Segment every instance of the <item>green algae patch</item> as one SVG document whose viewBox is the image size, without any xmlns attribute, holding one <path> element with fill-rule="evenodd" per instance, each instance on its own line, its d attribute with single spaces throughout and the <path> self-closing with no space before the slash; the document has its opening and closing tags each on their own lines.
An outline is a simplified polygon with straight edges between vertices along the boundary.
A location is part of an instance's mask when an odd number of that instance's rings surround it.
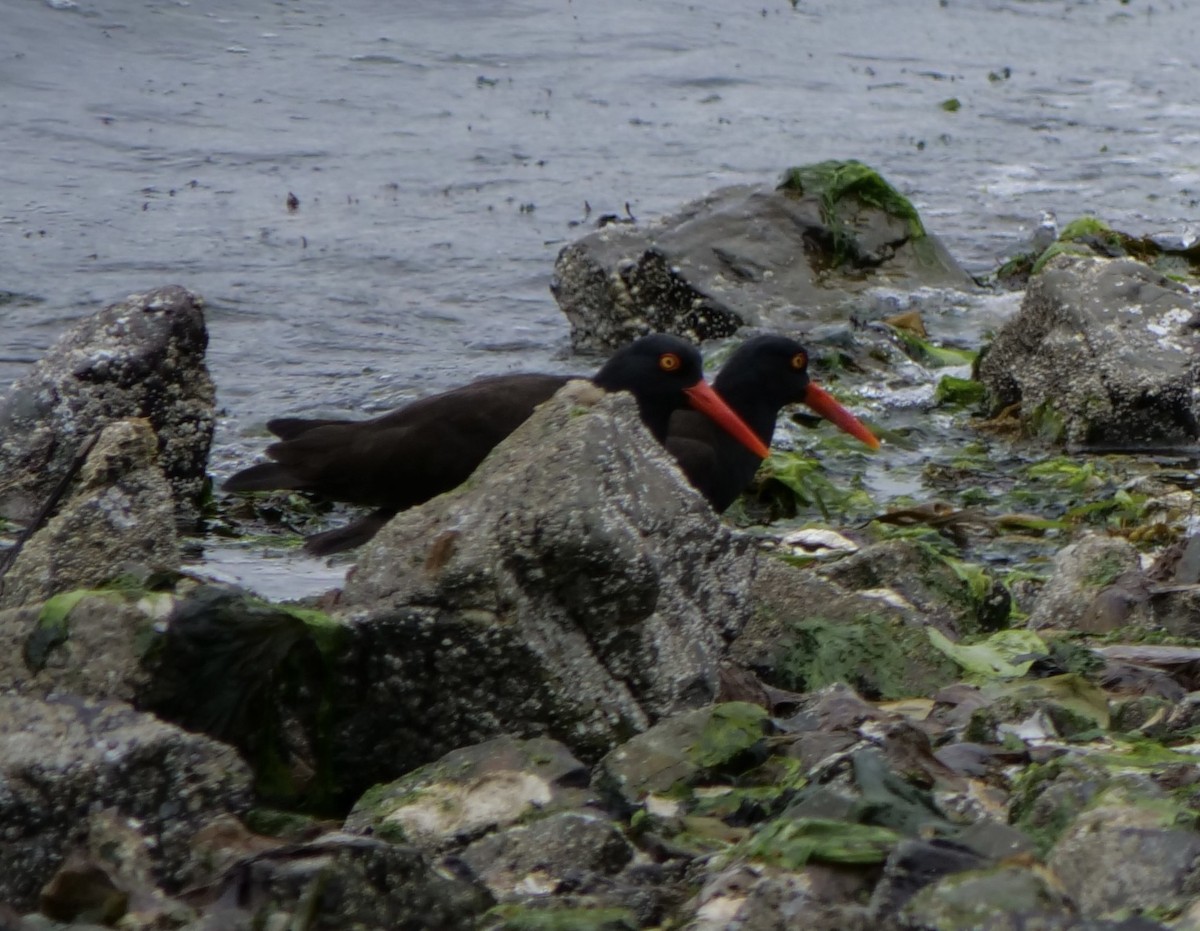
<svg viewBox="0 0 1200 931">
<path fill-rule="evenodd" d="M 919 264 L 931 269 L 941 265 L 945 271 L 953 270 L 953 261 L 941 253 L 936 240 L 928 235 L 915 207 L 876 171 L 856 160 L 833 160 L 786 169 L 777 190 L 786 196 L 814 201 L 822 228 L 812 241 L 823 255 L 819 262 L 828 270 L 863 274 L 872 273 L 894 256 L 898 247 L 908 246 Z"/>
<path fill-rule="evenodd" d="M 933 368 L 972 365 L 978 355 L 975 351 L 940 346 L 905 329 L 892 327 L 892 331 L 900 342 L 906 354 L 915 361 L 927 367 Z M 984 390 L 982 384 L 979 385 L 980 390 Z"/>
<path fill-rule="evenodd" d="M 941 102 L 940 107 L 943 110 L 947 112 L 958 112 L 961 108 L 961 101 L 957 98 L 949 98 Z"/>
<path fill-rule="evenodd" d="M 518 904 L 505 904 L 496 906 L 487 912 L 480 925 L 492 931 L 636 931 L 641 926 L 631 909 L 609 907 L 601 908 L 578 907 L 574 908 L 532 907 Z"/>
<path fill-rule="evenodd" d="M 759 758 L 763 756 L 763 741 L 770 728 L 769 714 L 760 706 L 744 702 L 729 702 L 714 707 L 694 745 L 687 751 L 687 757 L 692 764 L 705 771 L 740 770 L 746 768 L 740 763 L 749 755 Z"/>
<path fill-rule="evenodd" d="M 1026 630 L 1004 630 L 991 635 L 986 640 L 970 645 L 953 643 L 936 629 L 929 628 L 926 633 L 934 647 L 958 664 L 967 674 L 968 680 L 974 682 L 1019 678 L 1027 674 L 1035 659 L 1050 654 L 1046 644 L 1036 633 Z"/>
<path fill-rule="evenodd" d="M 1084 216 L 1072 220 L 1063 227 L 1056 241 L 1039 254 L 1033 256 L 1028 268 L 1028 275 L 1038 274 L 1053 257 L 1063 254 L 1107 257 L 1130 257 L 1151 266 L 1161 273 L 1186 282 L 1194 280 L 1200 270 L 1200 244 L 1165 245 L 1151 237 L 1138 237 L 1114 229 L 1102 220 L 1093 216 Z M 1008 263 L 996 275 L 1002 277 Z M 1018 257 L 1027 261 L 1030 257 Z"/>
<path fill-rule="evenodd" d="M 797 870 L 812 862 L 846 865 L 871 865 L 884 863 L 901 836 L 887 828 L 819 818 L 791 818 L 786 816 L 775 819 L 758 830 L 738 848 L 738 852 L 750 859 L 791 870 Z"/>
<path fill-rule="evenodd" d="M 800 195 L 811 194 L 819 195 L 826 221 L 835 227 L 840 214 L 840 206 L 845 199 L 852 198 L 906 221 L 912 238 L 925 237 L 926 232 L 915 207 L 876 171 L 856 160 L 829 160 L 818 163 L 790 168 L 784 174 L 778 190 Z"/>
<path fill-rule="evenodd" d="M 779 686 L 801 692 L 813 691 L 842 681 L 870 700 L 891 700 L 926 695 L 957 680 L 958 668 L 949 658 L 932 646 L 924 630 L 874 616 L 865 616 L 850 624 L 811 618 L 792 624 L 793 646 L 776 670 Z"/>
<path fill-rule="evenodd" d="M 318 819 L 310 815 L 278 809 L 256 807 L 249 810 L 243 819 L 246 827 L 255 833 L 296 843 L 301 843 L 321 832 L 322 825 Z"/>
<path fill-rule="evenodd" d="M 947 375 L 940 378 L 935 389 L 934 398 L 935 404 L 940 407 L 976 407 L 984 403 L 987 393 L 986 387 L 980 382 L 970 379 Z"/>
<path fill-rule="evenodd" d="M 821 460 L 795 453 L 772 452 L 763 467 L 762 475 L 766 493 L 771 494 L 772 487 L 788 495 L 789 500 L 783 508 L 786 512 L 794 512 L 798 509 L 814 509 L 828 522 L 835 516 L 864 516 L 878 510 L 868 493 L 860 488 L 840 486 L 831 480 Z"/>
<path fill-rule="evenodd" d="M 140 699 L 143 706 L 169 720 L 234 744 L 254 769 L 256 790 L 264 802 L 288 808 L 299 806 L 311 811 L 334 811 L 338 790 L 332 768 L 334 735 L 333 666 L 345 645 L 345 629 L 323 612 L 277 605 L 222 585 L 201 585 L 177 600 L 170 622 L 142 661 L 153 670 L 152 682 Z"/>
<path fill-rule="evenodd" d="M 1151 741 L 1119 741 L 1113 741 L 1116 751 L 1103 750 L 1057 757 L 1045 763 L 1029 765 L 1018 774 L 1013 783 L 1010 807 L 1010 822 L 1033 840 L 1039 855 L 1045 856 L 1075 819 L 1089 809 L 1105 807 L 1134 807 L 1149 812 L 1161 827 L 1195 829 L 1197 814 L 1186 798 L 1187 786 L 1181 800 L 1165 793 L 1154 783 L 1154 776 L 1170 766 L 1196 767 L 1195 755 L 1176 753 Z"/>
<path fill-rule="evenodd" d="M 69 638 L 69 616 L 76 606 L 87 597 L 118 599 L 119 595 L 108 590 L 79 589 L 52 596 L 44 602 L 34 627 L 23 644 L 23 658 L 28 669 L 35 673 L 43 669 L 51 653 Z"/>
</svg>

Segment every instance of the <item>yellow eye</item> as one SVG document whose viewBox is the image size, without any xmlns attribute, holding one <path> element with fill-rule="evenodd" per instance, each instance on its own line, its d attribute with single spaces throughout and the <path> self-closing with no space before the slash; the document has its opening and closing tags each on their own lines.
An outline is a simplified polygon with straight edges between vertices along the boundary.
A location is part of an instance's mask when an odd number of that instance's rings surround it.
<svg viewBox="0 0 1200 931">
<path fill-rule="evenodd" d="M 794 370 L 800 371 L 805 369 L 808 361 L 806 353 L 802 352 L 798 352 L 792 357 L 791 364 Z"/>
<path fill-rule="evenodd" d="M 669 352 L 661 355 L 659 359 L 659 368 L 665 372 L 673 372 L 679 369 L 682 364 L 680 357 L 674 353 Z"/>
</svg>

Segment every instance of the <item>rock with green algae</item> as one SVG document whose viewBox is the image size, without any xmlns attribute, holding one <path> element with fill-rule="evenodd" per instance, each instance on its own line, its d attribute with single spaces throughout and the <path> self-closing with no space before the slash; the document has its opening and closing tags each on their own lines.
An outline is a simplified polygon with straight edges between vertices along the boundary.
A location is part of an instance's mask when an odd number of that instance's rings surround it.
<svg viewBox="0 0 1200 931">
<path fill-rule="evenodd" d="M 1200 895 L 1200 837 L 1195 810 L 1169 799 L 1125 798 L 1120 790 L 1110 790 L 1102 794 L 1067 826 L 1047 857 L 1047 863 L 1076 902 L 1082 915 L 1091 918 L 1115 918 L 1134 910 L 1178 911 Z"/>
<path fill-rule="evenodd" d="M 772 729 L 767 712 L 757 705 L 741 702 L 730 702 L 672 716 L 614 749 L 599 763 L 594 779 L 599 793 L 626 806 L 640 806 L 650 795 L 684 796 L 694 785 L 731 778 L 762 762 L 767 754 L 767 739 Z"/>
<path fill-rule="evenodd" d="M 959 673 L 954 663 L 932 646 L 921 624 L 926 615 L 899 596 L 886 596 L 880 591 L 852 591 L 810 570 L 798 569 L 773 558 L 761 562 L 755 591 L 756 605 L 754 616 L 730 649 L 731 658 L 749 668 L 770 685 L 795 691 L 814 691 L 836 682 L 845 682 L 869 697 L 898 698 L 926 694 L 932 686 L 953 682 Z"/>
<path fill-rule="evenodd" d="M 913 205 L 870 167 L 849 159 L 804 165 L 787 170 L 779 186 L 741 186 L 719 190 L 652 225 L 611 224 L 562 249 L 556 262 L 552 291 L 571 324 L 575 349 L 612 349 L 649 330 L 674 332 L 697 341 L 728 336 L 742 326 L 794 327 L 801 307 L 806 321 L 841 319 L 852 296 L 874 285 L 908 289 L 931 287 L 974 288 L 974 283 L 922 223 Z"/>
<path fill-rule="evenodd" d="M 989 408 L 996 413 L 1019 402 L 1021 423 L 1034 434 L 1036 413 L 1052 408 L 1063 429 L 1055 442 L 1122 449 L 1192 444 L 1200 433 L 1200 402 L 1193 391 L 1200 374 L 1200 338 L 1193 324 L 1200 300 L 1186 288 L 1134 259 L 1107 259 L 1059 255 L 1031 280 L 1019 313 L 1002 327 L 979 363 L 979 377 L 989 391 Z"/>
<path fill-rule="evenodd" d="M 440 850 L 460 840 L 476 838 L 527 819 L 552 812 L 585 808 L 590 800 L 587 769 L 560 743 L 545 738 L 521 739 L 502 737 L 460 749 L 391 783 L 375 786 L 360 798 L 345 821 L 347 831 L 366 832 L 433 851 Z"/>
<path fill-rule="evenodd" d="M 1081 216 L 1067 223 L 1058 234 L 1056 239 L 1038 251 L 1022 254 L 1007 261 L 996 271 L 996 278 L 1008 285 L 1023 286 L 1031 276 L 1038 274 L 1050 260 L 1059 255 L 1096 256 L 1105 258 L 1128 257 L 1145 263 L 1164 275 L 1183 280 L 1200 276 L 1200 245 L 1193 240 L 1166 235 L 1138 237 L 1112 228 L 1096 216 Z"/>
<path fill-rule="evenodd" d="M 1053 878 L 1043 871 L 1014 865 L 956 873 L 941 879 L 917 893 L 906 905 L 899 916 L 900 927 L 927 931 L 966 931 L 993 926 L 999 929 L 1027 927 L 1025 922 L 1075 918 L 1074 906 L 1069 897 L 1057 889 Z M 1002 916 L 1000 924 L 988 924 Z"/>
<path fill-rule="evenodd" d="M 44 696 L 57 691 L 95 698 L 107 698 L 133 702 L 146 686 L 150 675 L 141 662 L 157 636 L 156 627 L 161 625 L 175 602 L 172 593 L 130 585 L 97 590 L 81 589 L 56 595 L 41 603 L 0 610 L 0 688 L 27 695 Z"/>
<path fill-rule="evenodd" d="M 1011 601 L 1004 586 L 979 567 L 949 559 L 929 545 L 914 540 L 896 539 L 873 544 L 816 570 L 820 575 L 845 589 L 870 593 L 892 592 L 917 610 L 924 624 L 934 626 L 949 636 L 958 637 L 984 629 L 993 630 L 1007 625 Z"/>
<path fill-rule="evenodd" d="M 1147 596 L 1118 598 L 1121 579 L 1133 579 L 1135 590 L 1140 582 L 1140 558 L 1137 550 L 1125 539 L 1097 533 L 1090 533 L 1057 551 L 1054 557 L 1052 575 L 1037 597 L 1028 623 L 1031 628 L 1070 630 L 1101 634 L 1129 625 L 1150 625 L 1154 620 Z"/>
<path fill-rule="evenodd" d="M 1066 674 L 1053 677 L 992 683 L 981 690 L 986 705 L 973 712 L 962 736 L 967 740 L 984 743 L 1002 743 L 1009 736 L 1034 742 L 1056 739 L 1081 739 L 1093 736 L 1109 727 L 1110 717 L 1106 693 L 1085 677 L 1075 674 Z"/>
<path fill-rule="evenodd" d="M 1176 752 L 1151 741 L 1105 743 L 1090 750 L 1085 747 L 1024 768 L 1013 778 L 1011 793 L 1011 822 L 1034 841 L 1040 854 L 1047 854 L 1079 816 L 1106 797 L 1109 804 L 1148 806 L 1148 810 L 1161 812 L 1178 795 L 1179 804 L 1189 804 L 1188 786 L 1200 780 L 1200 766 L 1190 754 Z"/>
</svg>

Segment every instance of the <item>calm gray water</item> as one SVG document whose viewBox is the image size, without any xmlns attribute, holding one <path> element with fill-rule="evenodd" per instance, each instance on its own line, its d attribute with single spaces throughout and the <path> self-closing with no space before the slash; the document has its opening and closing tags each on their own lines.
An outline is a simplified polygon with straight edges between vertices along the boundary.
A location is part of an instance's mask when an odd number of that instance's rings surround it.
<svg viewBox="0 0 1200 931">
<path fill-rule="evenodd" d="M 547 290 L 556 251 L 583 232 L 584 208 L 654 218 L 725 183 L 772 181 L 788 164 L 853 157 L 875 166 L 914 200 L 927 222 L 971 270 L 986 270 L 1023 246 L 1043 209 L 1063 219 L 1092 211 L 1132 233 L 1181 232 L 1200 215 L 1200 3 L 1015 0 L 773 0 L 762 2 L 635 0 L 279 0 L 0 0 L 0 288 L 17 296 L 0 307 L 0 385 L 19 375 L 71 320 L 132 291 L 176 281 L 201 292 L 210 304 L 211 365 L 225 412 L 212 469 L 225 475 L 261 447 L 261 422 L 279 412 L 370 412 L 489 371 L 543 368 L 590 370 L 595 361 L 564 359 L 568 328 Z M 284 207 L 289 191 L 301 201 L 295 214 Z M 958 113 L 939 106 L 951 96 L 962 102 Z"/>
</svg>

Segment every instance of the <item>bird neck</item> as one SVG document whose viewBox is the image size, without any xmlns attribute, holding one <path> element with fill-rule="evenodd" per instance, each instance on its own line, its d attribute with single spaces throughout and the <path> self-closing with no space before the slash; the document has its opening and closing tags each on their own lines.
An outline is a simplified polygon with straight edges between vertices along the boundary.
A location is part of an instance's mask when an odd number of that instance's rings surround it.
<svg viewBox="0 0 1200 931">
<path fill-rule="evenodd" d="M 758 378 L 754 373 L 728 373 L 723 368 L 714 381 L 714 388 L 725 401 L 764 442 L 769 443 L 773 434 L 778 414 L 788 400 L 772 390 L 771 380 Z"/>
</svg>

